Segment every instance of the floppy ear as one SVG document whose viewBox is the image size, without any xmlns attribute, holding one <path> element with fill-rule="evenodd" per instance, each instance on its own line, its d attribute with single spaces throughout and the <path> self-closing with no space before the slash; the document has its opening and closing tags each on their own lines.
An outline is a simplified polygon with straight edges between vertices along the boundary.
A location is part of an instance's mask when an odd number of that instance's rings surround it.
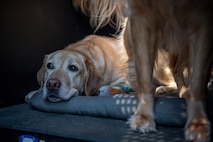
<svg viewBox="0 0 213 142">
<path fill-rule="evenodd" d="M 45 69 L 47 57 L 47 56 L 46 54 L 44 60 L 43 58 L 43 63 L 41 67 L 37 73 L 37 81 L 40 87 L 41 86 L 42 88 L 44 81 Z"/>
<path fill-rule="evenodd" d="M 103 82 L 103 78 L 101 74 L 96 71 L 94 65 L 90 62 L 86 60 L 87 61 L 85 61 L 88 72 L 88 76 L 87 76 L 85 84 L 85 88 L 84 88 L 86 96 L 90 96 L 95 95 L 95 94 L 97 91 L 101 86 Z"/>
</svg>

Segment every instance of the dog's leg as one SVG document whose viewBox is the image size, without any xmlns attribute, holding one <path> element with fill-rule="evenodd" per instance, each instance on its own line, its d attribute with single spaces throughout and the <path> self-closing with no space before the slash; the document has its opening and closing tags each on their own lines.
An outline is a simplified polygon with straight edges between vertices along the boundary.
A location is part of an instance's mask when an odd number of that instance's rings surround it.
<svg viewBox="0 0 213 142">
<path fill-rule="evenodd" d="M 205 36 L 202 31 L 199 35 L 193 37 L 192 38 L 190 42 L 190 61 L 191 69 L 189 75 L 190 73 L 190 78 L 188 90 L 186 97 L 187 107 L 187 121 L 185 127 L 185 135 L 187 140 L 199 142 L 204 142 L 209 140 L 210 136 L 210 123 L 207 117 L 206 112 L 206 107 L 205 105 L 207 89 L 207 84 L 209 76 L 211 55 L 208 53 L 211 53 L 211 47 L 207 44 L 209 41 L 204 39 L 208 39 L 209 36 Z M 195 41 L 199 41 L 200 42 L 195 42 Z"/>
<path fill-rule="evenodd" d="M 25 101 L 28 103 L 30 103 L 30 99 L 37 93 L 41 90 L 41 88 L 38 90 L 34 90 L 28 93 L 25 97 Z"/>
<path fill-rule="evenodd" d="M 184 67 L 187 67 L 188 66 L 187 61 L 186 63 L 181 60 L 185 59 L 185 60 L 188 58 L 184 56 L 182 57 L 180 57 L 175 54 L 170 53 L 169 55 L 169 59 L 168 60 L 170 61 L 169 66 L 172 71 L 172 73 L 174 77 L 174 79 L 176 83 L 178 92 L 179 92 L 179 96 L 180 98 L 184 98 L 187 90 L 188 80 L 189 80 L 188 77 L 189 77 L 188 74 L 184 73 Z M 179 45 L 180 47 L 182 46 L 180 45 Z M 185 71 L 187 71 L 186 69 Z M 188 52 L 187 53 L 188 55 Z"/>
<path fill-rule="evenodd" d="M 132 56 L 134 62 L 136 75 L 136 91 L 138 96 L 137 107 L 135 114 L 129 119 L 128 124 L 129 124 L 131 129 L 134 130 L 144 133 L 152 131 L 156 131 L 156 125 L 154 119 L 154 98 L 155 86 L 152 81 L 153 68 L 154 64 L 154 60 L 155 50 L 153 49 L 154 45 L 153 46 L 154 42 L 153 39 L 148 36 L 147 37 L 148 33 L 149 32 L 147 28 L 143 28 L 143 26 L 139 20 L 139 19 L 135 20 L 137 19 L 130 18 L 130 26 L 128 23 L 127 28 L 127 32 L 129 39 L 133 39 L 130 45 L 132 47 L 128 48 L 133 53 Z M 139 16 L 133 15 L 137 18 L 142 18 Z"/>
<path fill-rule="evenodd" d="M 130 36 L 129 35 L 129 31 L 130 33 L 129 29 L 130 23 L 127 21 L 126 27 L 129 27 L 125 29 L 124 32 L 123 36 L 124 40 L 124 43 L 128 57 L 129 58 L 128 61 L 128 80 L 130 83 L 130 84 L 134 89 L 137 88 L 137 84 L 134 82 L 136 81 L 135 66 L 133 58 L 134 56 L 134 49 L 130 47 L 132 47 L 132 40 Z"/>
<path fill-rule="evenodd" d="M 157 94 L 168 93 L 177 93 L 178 91 L 177 85 L 174 78 L 172 71 L 169 65 L 169 61 L 170 61 L 168 52 L 165 51 L 161 49 L 162 50 L 158 50 L 158 55 L 155 63 L 155 67 L 153 73 L 154 79 L 156 79 L 155 83 L 156 82 L 158 86 L 156 89 L 156 96 Z"/>
</svg>

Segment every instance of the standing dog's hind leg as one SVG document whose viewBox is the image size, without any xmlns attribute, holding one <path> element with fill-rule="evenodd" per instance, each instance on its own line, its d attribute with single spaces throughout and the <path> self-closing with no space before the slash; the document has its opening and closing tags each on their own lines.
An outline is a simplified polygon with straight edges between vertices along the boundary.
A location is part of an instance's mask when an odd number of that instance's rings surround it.
<svg viewBox="0 0 213 142">
<path fill-rule="evenodd" d="M 188 90 L 188 94 L 186 95 L 187 109 L 187 121 L 185 127 L 185 135 L 187 140 L 198 142 L 209 141 L 210 137 L 210 123 L 207 117 L 206 110 L 206 103 L 207 83 L 208 81 L 211 62 L 211 57 L 209 53 L 212 53 L 210 45 L 208 45 L 209 41 L 208 42 L 209 37 L 205 33 L 200 35 L 196 35 L 194 39 L 195 40 L 191 40 L 190 49 L 190 68 L 190 78 Z M 199 42 L 194 42 L 194 41 L 198 41 Z"/>
</svg>

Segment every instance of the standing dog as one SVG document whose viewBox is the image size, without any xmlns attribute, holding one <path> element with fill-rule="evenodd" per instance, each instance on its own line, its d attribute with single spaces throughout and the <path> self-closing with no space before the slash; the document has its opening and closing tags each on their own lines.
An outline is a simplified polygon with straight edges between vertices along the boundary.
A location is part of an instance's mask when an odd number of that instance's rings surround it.
<svg viewBox="0 0 213 142">
<path fill-rule="evenodd" d="M 157 49 L 163 48 L 168 52 L 170 60 L 170 66 L 178 86 L 180 89 L 185 88 L 183 93 L 186 97 L 187 109 L 187 121 L 185 127 L 185 135 L 187 140 L 194 141 L 208 141 L 210 136 L 210 123 L 207 117 L 205 109 L 205 100 L 212 61 L 212 45 L 211 41 L 212 35 L 211 27 L 212 13 L 212 4 L 208 1 L 204 1 L 168 0 L 159 1 L 149 0 L 131 0 L 129 4 L 130 13 L 125 34 L 127 37 L 129 43 L 127 47 L 133 56 L 136 70 L 137 82 L 138 104 L 136 113 L 129 120 L 130 127 L 135 130 L 138 129 L 143 132 L 155 131 L 155 126 L 153 110 L 154 102 L 153 96 L 154 92 L 154 88 L 152 76 L 153 68 L 157 53 Z M 185 69 L 187 69 L 188 81 L 183 80 L 183 73 Z"/>
<path fill-rule="evenodd" d="M 207 84 L 209 80 L 213 52 L 212 37 L 212 19 L 213 9 L 211 0 L 156 0 L 89 0 L 77 1 L 73 0 L 74 7 L 79 8 L 86 14 L 91 14 L 90 21 L 92 25 L 100 28 L 110 21 L 119 22 L 117 23 L 123 22 L 124 16 L 128 16 L 127 24 L 125 25 L 124 40 L 125 44 L 130 60 L 130 62 L 134 64 L 136 76 L 135 79 L 135 87 L 138 97 L 137 109 L 134 115 L 130 118 L 128 122 L 132 130 L 138 130 L 141 132 L 145 132 L 156 131 L 156 125 L 154 119 L 154 95 L 155 87 L 153 79 L 154 64 L 158 60 L 157 53 L 160 50 L 165 50 L 168 54 L 170 62 L 169 64 L 180 92 L 182 94 L 186 97 L 187 109 L 187 121 L 185 127 L 185 136 L 187 140 L 194 141 L 209 141 L 210 135 L 210 123 L 207 117 L 205 102 L 207 90 Z M 185 74 L 187 74 L 187 79 L 183 79 Z M 121 25 L 123 24 L 114 24 L 114 26 Z"/>
</svg>

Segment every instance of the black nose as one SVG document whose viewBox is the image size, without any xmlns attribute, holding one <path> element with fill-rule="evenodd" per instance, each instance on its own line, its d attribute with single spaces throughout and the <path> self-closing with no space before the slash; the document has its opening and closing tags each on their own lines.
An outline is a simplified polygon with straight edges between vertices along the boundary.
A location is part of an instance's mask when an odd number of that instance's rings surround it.
<svg viewBox="0 0 213 142">
<path fill-rule="evenodd" d="M 47 89 L 51 91 L 54 91 L 58 89 L 58 87 L 59 89 L 61 84 L 60 81 L 58 79 L 52 78 L 48 80 L 46 84 Z"/>
</svg>

